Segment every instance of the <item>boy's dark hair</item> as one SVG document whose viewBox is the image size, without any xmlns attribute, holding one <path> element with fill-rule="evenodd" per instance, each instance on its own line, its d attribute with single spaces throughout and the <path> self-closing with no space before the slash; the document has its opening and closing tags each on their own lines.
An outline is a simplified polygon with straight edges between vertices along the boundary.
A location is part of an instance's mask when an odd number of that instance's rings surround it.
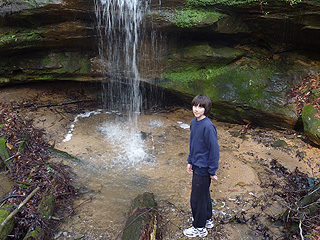
<svg viewBox="0 0 320 240">
<path fill-rule="evenodd" d="M 212 105 L 212 103 L 210 97 L 206 95 L 197 95 L 192 101 L 191 106 L 196 106 L 200 105 L 198 106 L 205 108 L 205 110 L 204 115 L 208 117 L 209 116 Z"/>
</svg>

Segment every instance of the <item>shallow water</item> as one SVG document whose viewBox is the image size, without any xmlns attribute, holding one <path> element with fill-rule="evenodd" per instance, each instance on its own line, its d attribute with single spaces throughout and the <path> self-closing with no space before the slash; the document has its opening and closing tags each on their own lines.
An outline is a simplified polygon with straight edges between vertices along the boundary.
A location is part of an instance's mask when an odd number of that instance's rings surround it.
<svg viewBox="0 0 320 240">
<path fill-rule="evenodd" d="M 67 137 L 56 147 L 80 158 L 84 164 L 74 164 L 73 169 L 76 175 L 75 180 L 80 188 L 85 188 L 87 193 L 78 201 L 80 202 L 87 197 L 93 196 L 92 202 L 80 210 L 78 217 L 82 219 L 79 224 L 91 225 L 97 228 L 108 228 L 120 231 L 123 226 L 132 201 L 137 195 L 146 191 L 153 192 L 158 201 L 173 201 L 176 206 L 186 207 L 190 187 L 189 183 L 190 178 L 186 173 L 186 161 L 188 150 L 189 129 L 186 120 L 190 120 L 190 114 L 185 118 L 170 119 L 164 114 L 158 114 L 139 116 L 137 123 L 130 123 L 126 117 L 116 113 L 108 113 L 100 111 L 95 111 L 99 114 L 92 114 L 86 117 L 76 117 L 72 134 Z M 107 236 L 113 235 L 109 232 Z"/>
</svg>

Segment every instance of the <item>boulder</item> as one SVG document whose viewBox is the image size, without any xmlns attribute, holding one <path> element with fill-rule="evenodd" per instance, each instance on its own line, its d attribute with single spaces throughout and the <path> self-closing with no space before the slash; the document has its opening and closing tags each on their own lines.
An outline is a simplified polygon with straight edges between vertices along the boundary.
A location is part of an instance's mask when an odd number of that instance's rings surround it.
<svg viewBox="0 0 320 240">
<path fill-rule="evenodd" d="M 156 209 L 156 204 L 153 193 L 146 192 L 138 195 L 133 201 L 129 215 L 129 217 L 124 228 L 121 240 L 150 240 L 161 239 L 161 234 L 160 229 L 158 225 L 159 224 L 160 216 Z"/>
<path fill-rule="evenodd" d="M 320 111 L 316 110 L 318 109 L 312 105 L 308 104 L 310 105 L 305 105 L 303 108 L 302 115 L 302 119 L 304 128 L 304 132 L 308 139 L 318 146 L 320 146 Z"/>
</svg>

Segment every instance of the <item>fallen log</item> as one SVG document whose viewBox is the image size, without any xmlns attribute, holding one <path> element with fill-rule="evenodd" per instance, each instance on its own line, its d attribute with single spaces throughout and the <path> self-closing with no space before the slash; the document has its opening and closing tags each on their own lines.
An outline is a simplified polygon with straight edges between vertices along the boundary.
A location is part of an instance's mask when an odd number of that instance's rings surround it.
<svg viewBox="0 0 320 240">
<path fill-rule="evenodd" d="M 55 154 L 56 155 L 64 158 L 68 160 L 70 160 L 77 163 L 82 163 L 82 161 L 78 158 L 73 156 L 68 153 L 57 149 L 52 147 L 49 147 L 47 148 L 51 154 Z"/>
<path fill-rule="evenodd" d="M 78 100 L 65 102 L 59 103 L 44 104 L 36 105 L 32 103 L 31 104 L 23 105 L 24 108 L 28 108 L 33 107 L 37 109 L 39 108 L 48 107 L 62 106 L 67 105 L 80 103 L 91 102 L 96 101 L 93 99 L 84 99 L 82 100 Z M 16 108 L 18 108 L 17 106 Z"/>
<path fill-rule="evenodd" d="M 157 240 L 161 239 L 161 232 L 159 226 L 160 215 L 156 208 L 156 204 L 153 193 L 145 192 L 145 193 L 138 195 L 134 200 L 131 206 L 129 217 L 126 222 L 122 235 L 121 240 Z"/>
<path fill-rule="evenodd" d="M 298 207 L 305 207 L 309 205 L 317 202 L 320 197 L 320 183 L 314 185 L 311 189 L 309 193 L 309 194 L 304 197 L 297 203 Z"/>
<path fill-rule="evenodd" d="M 295 234 L 299 232 L 302 237 L 302 228 L 301 226 L 303 221 L 307 220 L 308 218 L 310 219 L 317 215 L 318 215 L 319 211 L 318 201 L 320 198 L 320 183 L 318 183 L 310 189 L 309 193 L 284 212 L 282 216 L 285 223 L 287 223 L 286 228 L 286 233 L 288 236 L 288 238 L 291 234 Z"/>
<path fill-rule="evenodd" d="M 308 194 L 308 195 L 305 196 L 300 200 L 292 207 L 287 209 L 283 215 L 285 221 L 288 222 L 290 218 L 296 215 L 300 212 L 302 212 L 310 214 L 316 213 L 315 209 L 316 210 L 318 209 L 317 202 L 320 197 L 320 183 L 318 183 L 311 188 Z"/>
</svg>

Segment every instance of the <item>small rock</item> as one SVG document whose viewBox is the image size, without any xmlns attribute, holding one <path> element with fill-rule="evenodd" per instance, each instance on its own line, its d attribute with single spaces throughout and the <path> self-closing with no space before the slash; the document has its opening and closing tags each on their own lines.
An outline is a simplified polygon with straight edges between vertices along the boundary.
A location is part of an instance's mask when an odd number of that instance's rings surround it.
<svg viewBox="0 0 320 240">
<path fill-rule="evenodd" d="M 231 136 L 235 137 L 239 137 L 240 133 L 239 131 L 230 131 L 229 134 L 230 132 Z"/>
<path fill-rule="evenodd" d="M 285 142 L 287 141 L 282 140 L 278 140 L 276 141 L 272 144 L 270 145 L 273 147 L 283 147 L 289 145 Z"/>
<path fill-rule="evenodd" d="M 80 234 L 76 234 L 74 237 L 75 240 L 78 239 L 80 239 L 84 237 L 84 235 L 79 233 Z"/>
<path fill-rule="evenodd" d="M 60 238 L 60 237 L 62 234 L 62 232 L 57 233 L 54 237 L 54 239 L 56 239 Z"/>
<path fill-rule="evenodd" d="M 246 185 L 247 184 L 243 182 L 239 182 L 235 185 L 238 186 L 245 187 Z"/>
</svg>

